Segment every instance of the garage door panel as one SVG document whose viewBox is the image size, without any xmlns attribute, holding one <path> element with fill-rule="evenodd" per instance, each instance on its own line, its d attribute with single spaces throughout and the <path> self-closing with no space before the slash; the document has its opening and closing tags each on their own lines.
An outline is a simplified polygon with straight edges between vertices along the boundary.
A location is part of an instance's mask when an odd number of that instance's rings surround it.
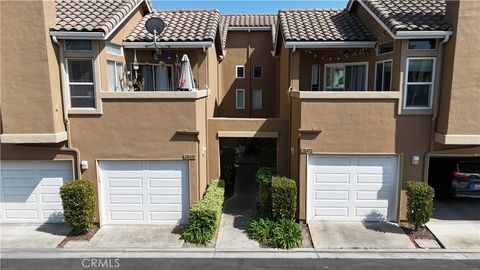
<svg viewBox="0 0 480 270">
<path fill-rule="evenodd" d="M 188 210 L 188 182 L 187 165 L 185 161 L 131 161 L 135 163 L 133 167 L 128 164 L 130 161 L 100 161 L 101 175 L 101 182 L 107 184 L 102 184 L 102 195 L 104 203 L 102 203 L 102 222 L 105 224 L 170 224 L 185 223 Z M 138 171 L 126 170 L 120 171 L 119 168 L 138 168 Z M 108 168 L 116 168 L 112 171 Z M 114 167 L 111 163 L 115 163 Z"/>
<path fill-rule="evenodd" d="M 349 192 L 345 190 L 324 190 L 320 191 L 316 191 L 315 194 L 315 200 L 348 200 L 349 198 Z"/>
<path fill-rule="evenodd" d="M 335 217 L 339 218 L 348 216 L 348 211 L 349 211 L 348 207 L 315 207 L 315 216 L 320 217 L 327 219 L 330 218 Z"/>
<path fill-rule="evenodd" d="M 383 220 L 387 215 L 388 213 L 388 208 L 374 207 L 376 208 L 367 208 L 357 207 L 355 210 L 355 215 L 356 217 L 365 219 L 367 221 Z"/>
<path fill-rule="evenodd" d="M 370 191 L 369 190 L 363 191 L 359 191 L 357 190 L 355 194 L 356 194 L 355 197 L 357 201 L 366 200 L 375 200 L 389 198 L 390 194 L 390 192 L 386 192 Z"/>
<path fill-rule="evenodd" d="M 323 166 L 328 167 L 326 166 L 332 167 L 339 166 L 341 167 L 350 165 L 350 158 L 346 157 L 337 156 L 325 157 L 318 157 L 312 156 L 311 163 L 312 165 Z"/>
<path fill-rule="evenodd" d="M 39 220 L 38 216 L 38 212 L 37 209 L 6 209 L 8 210 L 4 210 L 4 218 L 7 220 L 30 221 L 37 221 Z"/>
<path fill-rule="evenodd" d="M 315 183 L 318 184 L 341 184 L 339 183 L 348 184 L 350 181 L 350 174 L 346 173 L 335 173 L 337 174 L 331 173 L 318 173 L 316 174 L 315 175 Z"/>
</svg>

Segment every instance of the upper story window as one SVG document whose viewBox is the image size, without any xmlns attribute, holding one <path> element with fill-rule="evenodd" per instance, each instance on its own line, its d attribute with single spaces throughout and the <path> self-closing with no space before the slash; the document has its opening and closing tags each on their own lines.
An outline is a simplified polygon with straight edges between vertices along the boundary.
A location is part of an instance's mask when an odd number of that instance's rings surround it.
<svg viewBox="0 0 480 270">
<path fill-rule="evenodd" d="M 253 69 L 253 78 L 257 79 L 262 78 L 263 74 L 262 66 L 254 66 Z"/>
<path fill-rule="evenodd" d="M 379 55 L 392 52 L 394 51 L 394 42 L 392 41 L 384 43 L 378 45 L 377 48 L 377 55 Z"/>
<path fill-rule="evenodd" d="M 110 54 L 115 55 L 122 56 L 123 54 L 122 46 L 120 45 L 115 44 L 110 42 L 106 42 L 106 52 Z"/>
<path fill-rule="evenodd" d="M 320 78 L 319 74 L 320 70 L 320 65 L 318 64 L 314 64 L 312 65 L 311 82 L 311 91 L 319 91 L 320 89 Z"/>
<path fill-rule="evenodd" d="M 380 91 L 391 91 L 392 71 L 392 60 L 387 60 L 383 61 L 378 61 L 376 64 L 376 75 L 375 86 L 375 90 Z"/>
<path fill-rule="evenodd" d="M 236 68 L 236 78 L 245 78 L 245 66 L 241 65 L 237 65 Z"/>
<path fill-rule="evenodd" d="M 260 89 L 254 89 L 253 92 L 253 100 L 252 105 L 253 109 L 262 109 L 262 97 L 263 91 Z"/>
<path fill-rule="evenodd" d="M 408 50 L 432 50 L 436 49 L 436 39 L 412 39 L 408 41 Z"/>
<path fill-rule="evenodd" d="M 367 83 L 368 63 L 343 63 L 341 64 L 329 64 L 325 65 L 325 91 L 366 91 L 367 87 Z"/>
<path fill-rule="evenodd" d="M 173 65 L 144 64 L 140 64 L 138 70 L 133 70 L 132 76 L 136 76 L 137 80 L 140 84 L 141 91 L 173 91 Z"/>
<path fill-rule="evenodd" d="M 245 89 L 236 89 L 235 93 L 236 95 L 235 99 L 236 105 L 236 109 L 245 109 Z"/>
<path fill-rule="evenodd" d="M 123 91 L 123 85 L 122 87 L 123 77 L 123 63 L 114 61 L 107 61 L 107 67 L 108 87 L 108 91 Z"/>
<path fill-rule="evenodd" d="M 95 108 L 95 91 L 94 78 L 93 59 L 67 59 L 67 67 L 68 81 L 70 100 L 70 108 Z"/>
<path fill-rule="evenodd" d="M 90 40 L 65 40 L 65 51 L 92 51 L 92 44 Z"/>
<path fill-rule="evenodd" d="M 433 93 L 435 70 L 435 57 L 425 57 L 423 58 L 407 58 L 407 73 L 405 86 L 404 107 L 411 109 L 430 109 Z"/>
</svg>

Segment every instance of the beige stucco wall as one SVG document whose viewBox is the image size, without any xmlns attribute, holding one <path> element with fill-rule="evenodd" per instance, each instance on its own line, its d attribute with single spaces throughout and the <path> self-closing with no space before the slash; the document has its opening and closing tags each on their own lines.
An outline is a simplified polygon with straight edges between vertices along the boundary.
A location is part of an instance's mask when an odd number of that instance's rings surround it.
<svg viewBox="0 0 480 270">
<path fill-rule="evenodd" d="M 0 77 L 2 120 L 3 133 L 9 134 L 24 133 L 22 134 L 55 133 L 65 131 L 63 119 L 60 85 L 60 76 L 58 64 L 58 50 L 48 34 L 50 25 L 55 22 L 55 3 L 51 1 L 1 1 L 1 35 L 0 39 L 1 55 Z"/>
<path fill-rule="evenodd" d="M 480 61 L 480 38 L 477 33 L 480 25 L 480 2 L 476 1 L 447 1 L 447 13 L 446 20 L 452 25 L 454 32 L 450 41 L 445 44 L 445 55 L 439 115 L 437 132 L 449 135 L 480 135 L 480 112 L 478 103 L 480 99 L 480 67 L 478 64 Z"/>
<path fill-rule="evenodd" d="M 276 100 L 276 95 L 277 91 L 275 82 L 276 78 L 275 70 L 275 60 L 271 53 L 272 48 L 271 31 L 229 31 L 226 47 L 226 55 L 219 65 L 220 75 L 221 79 L 219 100 L 220 100 L 218 115 L 222 117 L 263 118 L 274 117 L 276 113 L 276 103 L 271 101 Z M 245 109 L 236 109 L 235 104 L 235 89 L 245 89 Z M 253 109 L 252 104 L 252 93 L 254 89 L 262 89 L 262 109 Z M 245 78 L 236 78 L 236 65 L 245 65 Z M 263 75 L 262 78 L 253 78 L 253 67 L 258 65 L 262 66 Z"/>
</svg>

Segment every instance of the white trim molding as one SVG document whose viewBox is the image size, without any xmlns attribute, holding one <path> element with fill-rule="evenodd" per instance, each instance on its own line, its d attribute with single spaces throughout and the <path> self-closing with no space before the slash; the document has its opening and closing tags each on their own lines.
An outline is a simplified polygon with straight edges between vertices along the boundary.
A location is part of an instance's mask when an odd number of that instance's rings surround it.
<svg viewBox="0 0 480 270">
<path fill-rule="evenodd" d="M 78 39 L 97 40 L 104 40 L 105 36 L 103 32 L 88 32 L 68 31 L 52 31 L 48 34 L 51 34 L 49 35 L 58 39 Z"/>
<path fill-rule="evenodd" d="M 57 133 L 33 134 L 1 134 L 0 139 L 1 143 L 14 143 L 18 144 L 27 143 L 57 143 L 62 142 L 67 140 L 67 135 L 66 131 L 62 131 Z"/>
<path fill-rule="evenodd" d="M 199 99 L 208 96 L 208 90 L 199 90 L 197 91 L 147 91 L 125 92 L 115 92 L 99 91 L 101 99 Z"/>
<path fill-rule="evenodd" d="M 375 47 L 376 43 L 375 41 L 285 41 L 285 48 L 371 48 Z"/>
<path fill-rule="evenodd" d="M 435 141 L 442 144 L 447 145 L 480 145 L 480 135 L 467 135 L 447 134 L 435 133 Z"/>
<path fill-rule="evenodd" d="M 210 41 L 197 41 L 193 42 L 157 42 L 157 47 L 162 48 L 202 48 L 213 47 L 214 42 Z M 139 49 L 150 48 L 152 49 L 156 48 L 156 47 L 154 42 L 123 42 L 124 49 L 125 48 L 135 48 Z"/>
<path fill-rule="evenodd" d="M 304 99 L 399 99 L 401 95 L 400 91 L 306 91 L 292 90 L 290 92 L 290 96 L 295 98 Z"/>
<path fill-rule="evenodd" d="M 271 27 L 269 26 L 229 26 L 228 29 L 228 31 L 249 31 L 247 32 L 254 31 L 270 31 L 271 29 Z"/>
<path fill-rule="evenodd" d="M 217 137 L 222 138 L 234 138 L 238 137 L 247 138 L 278 138 L 279 136 L 279 132 L 267 132 L 247 131 L 218 131 Z"/>
</svg>

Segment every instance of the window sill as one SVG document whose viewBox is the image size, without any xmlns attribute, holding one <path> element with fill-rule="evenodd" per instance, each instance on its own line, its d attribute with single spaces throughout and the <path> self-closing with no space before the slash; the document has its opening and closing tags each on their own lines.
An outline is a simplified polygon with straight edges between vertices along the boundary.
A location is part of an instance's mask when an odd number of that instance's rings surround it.
<svg viewBox="0 0 480 270">
<path fill-rule="evenodd" d="M 108 92 L 104 91 L 100 92 L 100 98 L 103 99 L 199 99 L 207 96 L 209 92 L 208 90 L 200 90 L 196 91 L 153 91 L 131 92 Z"/>
<path fill-rule="evenodd" d="M 398 91 L 387 91 L 383 92 L 377 91 L 343 91 L 339 92 L 331 91 L 304 91 L 294 90 L 290 92 L 290 96 L 301 99 L 399 99 L 402 94 Z"/>
<path fill-rule="evenodd" d="M 99 115 L 103 114 L 102 109 L 100 108 L 72 108 L 68 109 L 68 114 L 71 115 L 82 114 L 95 115 Z"/>
</svg>

